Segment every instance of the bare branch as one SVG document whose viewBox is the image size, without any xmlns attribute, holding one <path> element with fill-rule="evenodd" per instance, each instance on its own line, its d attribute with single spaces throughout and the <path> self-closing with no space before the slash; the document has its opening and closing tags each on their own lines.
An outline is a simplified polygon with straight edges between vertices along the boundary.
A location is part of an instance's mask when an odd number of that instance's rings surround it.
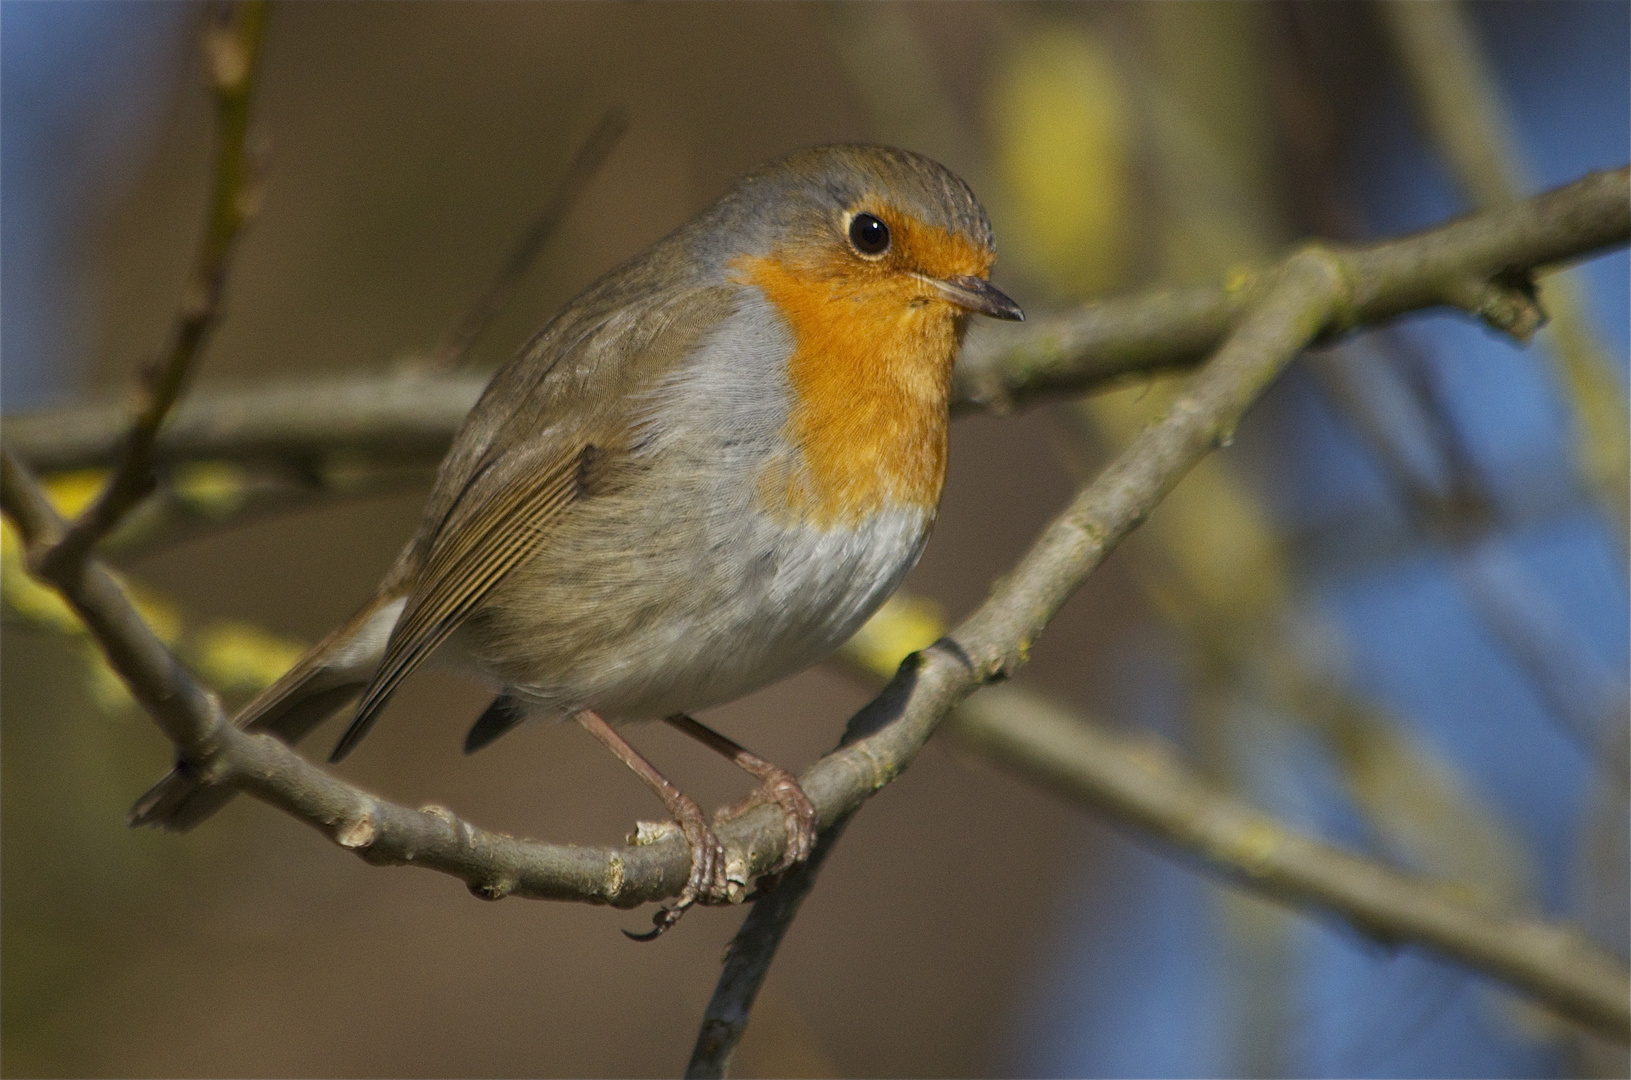
<svg viewBox="0 0 1631 1080">
<path fill-rule="evenodd" d="M 783 937 L 811 889 L 823 863 L 840 838 L 848 821 L 847 817 L 824 829 L 809 859 L 787 871 L 775 885 L 761 894 L 726 950 L 723 970 L 707 1007 L 685 1075 L 689 1080 L 716 1080 L 726 1075 L 735 1049 L 745 1031 L 754 1001 Z"/>
<path fill-rule="evenodd" d="M 93 635 L 112 666 L 124 678 L 138 700 L 180 751 L 190 759 L 205 760 L 212 755 L 215 735 L 222 730 L 236 730 L 227 725 L 217 698 L 197 683 L 140 616 L 120 583 L 95 559 L 85 559 L 53 567 L 58 576 L 43 579 L 63 596 Z M 33 476 L 8 448 L 0 446 L 0 508 L 15 527 L 27 551 L 35 553 L 49 549 L 62 535 L 66 525 L 46 500 Z"/>
<path fill-rule="evenodd" d="M 1165 421 L 1154 426 L 1047 531 L 1026 561 L 958 633 L 904 668 L 889 690 L 852 720 L 850 745 L 817 763 L 800 781 L 827 822 L 846 816 L 908 764 L 946 709 L 978 686 L 1019 666 L 1029 642 L 1084 575 L 1142 518 L 1186 468 L 1208 450 L 1302 344 L 1318 330 L 1339 287 L 1335 260 L 1326 254 L 1302 253 L 1289 262 L 1283 301 L 1248 322 Z M 195 766 L 286 810 L 373 862 L 424 864 L 459 876 L 483 895 L 570 898 L 627 905 L 674 894 L 686 878 L 688 852 L 674 839 L 613 851 L 537 844 L 481 832 L 437 807 L 417 812 L 382 801 L 318 770 L 277 740 L 219 725 L 213 701 L 166 652 L 164 664 L 131 663 L 123 636 L 134 631 L 111 620 L 92 601 L 128 611 L 124 596 L 89 597 L 81 580 L 105 574 L 92 563 L 82 575 L 52 581 L 82 614 L 139 701 L 161 711 L 183 702 L 180 721 L 165 727 Z M 776 862 L 784 840 L 779 813 L 760 807 L 721 829 L 721 840 L 742 853 L 752 874 L 763 874 Z M 7 451 L 4 506 L 31 548 L 54 538 L 50 512 L 32 478 Z M 1297 307 L 1312 291 L 1317 312 Z M 1252 351 L 1270 347 L 1272 361 L 1257 360 Z"/>
<path fill-rule="evenodd" d="M 775 950 L 811 883 L 806 880 L 800 882 L 800 891 L 785 903 L 773 903 L 768 913 L 755 912 L 738 937 L 743 952 L 731 954 L 719 981 L 700 1030 L 688 1076 L 723 1076 L 736 1040 L 740 1038 L 755 994 L 774 956 Z M 1301 327 L 1303 344 L 1318 335 L 1342 297 L 1340 288 L 1334 288 L 1322 298 L 1316 280 L 1314 260 L 1307 264 L 1306 294 L 1297 289 L 1297 259 L 1303 256 L 1293 256 L 1282 272 L 1285 276 L 1247 317 L 1218 358 L 1211 363 L 1189 389 L 1191 394 L 1178 400 L 1167 420 L 1206 394 L 1202 386 L 1206 375 L 1227 371 L 1232 349 L 1238 346 L 1241 359 L 1252 358 L 1263 361 L 1276 355 L 1275 335 L 1298 332 L 1298 313 L 1314 318 L 1313 324 Z M 1631 1024 L 1631 1020 L 1616 1003 L 1625 996 L 1626 980 L 1611 961 L 1602 958 L 1588 945 L 1571 939 L 1580 951 L 1597 962 L 1591 972 L 1596 980 L 1583 988 L 1571 980 L 1568 967 L 1546 966 L 1544 956 L 1539 965 L 1554 981 L 1569 983 L 1576 996 L 1560 1006 L 1570 1015 L 1600 1025 Z M 1161 460 L 1161 450 L 1181 454 L 1185 448 L 1181 438 L 1169 442 L 1150 436 L 1159 427 L 1151 427 L 1087 490 L 1114 493 L 1123 482 L 1132 487 L 1154 489 L 1154 485 L 1144 483 L 1149 474 L 1138 475 L 1135 470 L 1144 463 L 1159 471 L 1167 464 Z M 1298 837 L 1305 846 L 1302 850 L 1329 856 L 1324 866 L 1296 865 L 1295 871 L 1326 871 L 1324 878 L 1292 875 L 1291 880 L 1309 887 L 1295 895 L 1304 900 L 1314 897 L 1328 899 L 1332 891 L 1328 884 L 1332 869 L 1358 866 L 1386 881 L 1402 882 L 1407 886 L 1402 895 L 1407 902 L 1432 893 L 1429 888 Z M 1197 806 L 1194 798 L 1177 803 L 1189 811 L 1200 811 L 1188 820 L 1181 815 L 1164 819 L 1152 814 L 1132 814 L 1132 820 L 1145 827 L 1166 826 L 1158 835 L 1195 851 L 1195 838 L 1210 842 L 1220 839 L 1217 829 L 1208 829 L 1209 813 L 1228 810 L 1245 811 L 1239 803 L 1231 807 L 1220 801 Z M 1367 928 L 1375 898 L 1364 893 L 1376 880 L 1351 875 L 1340 878 L 1347 891 L 1335 890 L 1348 905 L 1337 904 L 1354 923 Z M 1051 596 L 1031 597 L 1041 616 L 1031 628 L 1009 626 L 1006 637 L 1017 645 L 1016 654 L 1003 660 L 998 670 L 1005 673 L 1011 661 L 1023 662 L 1034 633 L 1040 630 L 1058 608 Z M 1239 876 L 1251 881 L 1255 872 L 1230 859 L 1230 855 L 1251 857 L 1249 851 L 1239 845 L 1226 856 L 1201 846 L 1201 853 L 1211 853 L 1213 863 L 1233 867 Z M 1525 336 L 1532 331 L 1534 319 L 1523 316 L 1522 305 L 1513 305 L 1506 313 L 1502 328 Z M 1114 544 L 1119 523 L 1111 506 L 1104 507 L 1108 512 L 1102 521 L 1085 521 L 1087 537 L 1097 540 L 1092 525 L 1102 525 Z M 1238 380 L 1238 390 L 1252 386 L 1252 380 L 1245 366 L 1220 378 Z M 1050 535 L 1059 536 L 1060 520 L 1033 549 L 1025 562 L 1030 563 L 1045 549 Z M 1445 940 L 1438 925 L 1423 926 L 1419 918 L 1412 928 L 1425 929 L 1433 943 L 1443 945 Z M 1451 924 L 1457 924 L 1455 905 L 1433 904 L 1430 913 L 1442 916 L 1448 907 Z M 963 632 L 994 608 L 995 597 L 962 627 Z M 1232 423 L 1213 430 L 1214 437 L 1226 443 L 1232 432 Z M 1038 760 L 1060 766 L 1059 755 L 1042 753 Z M 1553 984 L 1542 985 L 1537 996 L 1552 999 Z M 1172 466 L 1169 474 L 1176 480 L 1188 467 Z M 1166 792 L 1170 794 L 1191 795 L 1201 787 L 1192 781 L 1188 792 Z M 1498 967 L 1503 974 L 1520 964 L 1506 962 Z M 1476 944 L 1485 947 L 1499 942 L 1486 936 Z M 1188 835 L 1173 827 L 1179 822 L 1190 827 Z M 1130 475 L 1124 479 L 1117 475 L 1118 467 L 1126 467 Z M 1255 824 L 1269 821 L 1254 813 L 1249 820 Z M 1288 306 L 1284 311 L 1276 311 L 1273 303 L 1277 300 Z M 976 699 L 963 707 L 965 711 L 975 707 L 981 699 Z M 1492 968 L 1486 953 L 1483 971 Z M 951 636 L 956 640 L 963 640 L 961 631 Z M 1450 954 L 1462 958 L 1463 954 L 1447 949 Z M 1405 913 L 1418 916 L 1421 912 L 1412 910 Z M 1057 585 L 1057 580 L 1040 584 Z M 1121 764 L 1134 760 L 1129 755 Z M 1263 377 L 1272 378 L 1272 369 Z M 984 748 L 993 749 L 989 741 Z"/>
<path fill-rule="evenodd" d="M 142 401 L 123 443 L 116 469 L 97 499 L 50 547 L 37 553 L 48 576 L 71 576 L 71 566 L 84 560 L 95 545 L 118 525 L 123 516 L 150 493 L 154 484 L 152 450 L 160 428 L 189 381 L 197 357 L 219 317 L 234 242 L 252 210 L 256 196 L 247 147 L 251 99 L 266 13 L 264 2 L 258 0 L 211 12 L 202 40 L 206 73 L 214 96 L 217 116 L 217 145 L 213 189 L 193 272 L 164 360 L 144 374 L 141 387 Z"/>
<path fill-rule="evenodd" d="M 406 371 L 329 377 L 237 389 L 201 389 L 182 403 L 154 447 L 154 460 L 161 468 L 198 460 L 287 463 L 299 468 L 338 454 L 362 462 L 423 463 L 433 467 L 445 453 L 458 426 L 478 398 L 491 373 L 428 375 Z M 103 403 L 6 418 L 5 435 L 9 444 L 39 470 L 49 472 L 109 465 L 118 455 L 124 420 L 118 404 Z"/>
<path fill-rule="evenodd" d="M 1622 961 L 1569 929 L 1483 910 L 1454 895 L 1446 884 L 1418 880 L 1292 832 L 1272 818 L 1207 785 L 1156 742 L 1117 735 L 1017 687 L 996 687 L 967 701 L 947 722 L 948 733 L 1006 767 L 1066 798 L 1102 811 L 1109 821 L 1186 854 L 1226 880 L 1297 909 L 1329 913 L 1386 945 L 1421 945 L 1514 988 L 1579 1023 L 1624 1042 L 1631 1033 L 1631 991 Z"/>
</svg>

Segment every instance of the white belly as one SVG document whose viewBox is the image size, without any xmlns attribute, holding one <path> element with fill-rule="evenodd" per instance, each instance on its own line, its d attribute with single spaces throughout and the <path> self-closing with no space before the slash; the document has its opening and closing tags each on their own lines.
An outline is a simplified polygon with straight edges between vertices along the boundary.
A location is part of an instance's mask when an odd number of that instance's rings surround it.
<svg viewBox="0 0 1631 1080">
<path fill-rule="evenodd" d="M 556 671 L 545 681 L 513 683 L 513 692 L 546 708 L 566 710 L 588 707 L 620 719 L 647 719 L 701 709 L 729 701 L 819 662 L 850 637 L 898 586 L 921 554 L 931 521 L 926 511 L 902 508 L 873 515 L 853 530 L 824 531 L 780 524 L 758 516 L 728 560 L 741 571 L 727 590 L 700 584 L 692 601 L 678 600 L 638 626 L 612 648 L 582 650 L 570 671 Z"/>
</svg>

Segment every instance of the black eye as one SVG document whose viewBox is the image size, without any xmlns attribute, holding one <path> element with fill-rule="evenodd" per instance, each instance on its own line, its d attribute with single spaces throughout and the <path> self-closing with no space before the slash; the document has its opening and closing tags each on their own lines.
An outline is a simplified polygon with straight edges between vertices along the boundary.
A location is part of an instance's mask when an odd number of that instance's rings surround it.
<svg viewBox="0 0 1631 1080">
<path fill-rule="evenodd" d="M 867 213 L 858 213 L 852 220 L 849 227 L 849 239 L 856 250 L 863 255 L 870 256 L 880 255 L 887 251 L 890 243 L 890 232 L 888 226 L 874 215 Z"/>
</svg>

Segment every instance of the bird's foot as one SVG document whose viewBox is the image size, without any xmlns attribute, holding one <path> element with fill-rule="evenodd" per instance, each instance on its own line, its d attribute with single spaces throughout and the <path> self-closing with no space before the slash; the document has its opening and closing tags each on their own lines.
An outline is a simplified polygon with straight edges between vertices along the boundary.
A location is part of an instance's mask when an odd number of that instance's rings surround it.
<svg viewBox="0 0 1631 1080">
<path fill-rule="evenodd" d="M 775 876 L 807 860 L 813 849 L 817 834 L 817 811 L 793 774 L 777 766 L 770 766 L 764 774 L 761 784 L 743 800 L 716 812 L 715 825 L 722 825 L 758 805 L 773 803 L 782 809 L 784 816 L 786 843 L 780 860 L 765 876 Z"/>
<path fill-rule="evenodd" d="M 700 808 L 689 797 L 680 796 L 671 809 L 675 814 L 675 820 L 690 847 L 691 871 L 686 885 L 673 904 L 660 908 L 653 916 L 653 928 L 644 934 L 622 931 L 632 940 L 645 942 L 655 940 L 679 921 L 686 911 L 699 902 L 707 904 L 726 903 L 730 898 L 724 849 Z"/>
</svg>

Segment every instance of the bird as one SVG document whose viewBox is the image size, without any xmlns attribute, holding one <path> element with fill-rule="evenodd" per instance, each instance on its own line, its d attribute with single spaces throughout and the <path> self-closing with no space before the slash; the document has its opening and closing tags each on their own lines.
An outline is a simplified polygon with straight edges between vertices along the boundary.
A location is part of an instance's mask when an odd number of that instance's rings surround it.
<svg viewBox="0 0 1631 1080">
<path fill-rule="evenodd" d="M 939 163 L 904 149 L 847 143 L 807 148 L 749 173 L 697 216 L 588 286 L 498 370 L 458 431 L 438 471 L 419 527 L 367 603 L 240 711 L 234 722 L 295 743 L 353 699 L 361 699 L 330 760 L 339 761 L 359 743 L 403 680 L 433 654 L 472 671 L 499 692 L 466 736 L 466 753 L 485 746 L 532 715 L 575 719 L 641 777 L 671 813 L 690 846 L 691 873 L 677 900 L 654 915 L 653 938 L 697 902 L 724 902 L 724 854 L 708 817 L 627 742 L 611 721 L 663 720 L 728 757 L 761 783 L 715 822 L 767 801 L 783 809 L 789 841 L 776 873 L 808 857 L 820 823 L 794 776 L 694 720 L 692 713 L 739 697 L 819 662 L 850 637 L 898 586 L 925 548 L 946 474 L 951 375 L 971 314 L 1023 321 L 1022 308 L 989 281 L 996 249 L 988 216 L 968 185 Z M 232 798 L 183 760 L 132 807 L 130 823 L 185 831 Z"/>
</svg>

